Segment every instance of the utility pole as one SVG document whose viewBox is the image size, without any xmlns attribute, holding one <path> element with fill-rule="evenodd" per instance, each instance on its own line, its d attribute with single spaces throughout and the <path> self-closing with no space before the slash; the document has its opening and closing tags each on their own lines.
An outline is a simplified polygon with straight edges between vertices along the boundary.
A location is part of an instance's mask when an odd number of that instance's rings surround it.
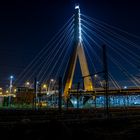
<svg viewBox="0 0 140 140">
<path fill-rule="evenodd" d="M 108 118 L 109 116 L 109 109 L 108 96 L 109 83 L 108 82 L 108 69 L 107 58 L 106 49 L 106 45 L 104 45 L 102 46 L 103 52 L 103 64 L 104 74 L 105 86 L 104 84 L 105 92 L 105 100 L 106 114 Z"/>
<path fill-rule="evenodd" d="M 59 108 L 59 112 L 61 112 L 62 108 L 62 79 L 63 78 L 59 77 L 59 98 L 58 102 Z"/>
</svg>

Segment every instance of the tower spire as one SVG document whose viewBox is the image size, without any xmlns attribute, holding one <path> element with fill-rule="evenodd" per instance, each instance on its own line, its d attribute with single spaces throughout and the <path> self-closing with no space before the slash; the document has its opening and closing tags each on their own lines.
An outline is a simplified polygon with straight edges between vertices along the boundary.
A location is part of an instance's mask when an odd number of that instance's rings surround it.
<svg viewBox="0 0 140 140">
<path fill-rule="evenodd" d="M 75 28 L 75 38 L 77 42 L 78 43 L 82 41 L 81 30 L 81 17 L 80 8 L 79 4 L 76 4 L 75 7 L 75 19 L 74 20 L 75 24 L 74 22 Z"/>
</svg>

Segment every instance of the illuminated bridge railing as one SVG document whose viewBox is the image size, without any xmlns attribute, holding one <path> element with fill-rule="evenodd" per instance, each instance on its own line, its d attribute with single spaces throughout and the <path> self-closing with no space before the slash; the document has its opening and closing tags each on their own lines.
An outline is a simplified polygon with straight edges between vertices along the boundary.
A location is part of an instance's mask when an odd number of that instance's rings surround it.
<svg viewBox="0 0 140 140">
<path fill-rule="evenodd" d="M 108 92 L 108 96 L 109 106 L 112 107 L 140 107 L 140 89 L 123 89 L 119 90 L 109 90 Z M 71 90 L 69 93 L 69 95 L 74 106 L 75 108 L 77 105 L 77 95 L 79 99 L 79 107 L 83 108 L 84 107 L 94 107 L 98 108 L 103 107 L 105 106 L 105 102 L 106 98 L 105 99 L 105 94 L 104 90 L 90 91 L 86 91 L 80 90 L 78 93 L 77 90 Z"/>
</svg>

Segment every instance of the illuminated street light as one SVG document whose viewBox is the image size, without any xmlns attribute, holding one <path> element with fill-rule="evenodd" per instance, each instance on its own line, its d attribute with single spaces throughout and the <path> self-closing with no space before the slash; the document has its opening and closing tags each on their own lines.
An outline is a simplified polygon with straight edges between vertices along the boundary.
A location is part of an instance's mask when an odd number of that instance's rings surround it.
<svg viewBox="0 0 140 140">
<path fill-rule="evenodd" d="M 47 85 L 45 84 L 43 84 L 43 88 L 46 89 L 47 87 Z"/>
<path fill-rule="evenodd" d="M 49 80 L 52 82 L 54 82 L 54 79 Z"/>
<path fill-rule="evenodd" d="M 7 95 L 9 92 L 7 89 L 6 91 Z"/>
<path fill-rule="evenodd" d="M 45 84 L 44 83 L 42 87 L 44 92 L 44 89 L 47 95 L 48 86 Z"/>
<path fill-rule="evenodd" d="M 48 92 L 52 90 L 51 86 L 54 84 L 55 80 L 54 79 L 50 79 L 50 81 L 48 85 Z"/>
<path fill-rule="evenodd" d="M 17 91 L 17 89 L 14 89 L 14 93 L 18 92 Z"/>
<path fill-rule="evenodd" d="M 99 76 L 96 74 L 95 73 L 94 78 L 97 78 Z"/>
<path fill-rule="evenodd" d="M 28 81 L 24 84 L 28 87 L 30 86 L 30 82 Z"/>
<path fill-rule="evenodd" d="M 127 86 L 124 86 L 124 89 L 127 89 Z"/>
<path fill-rule="evenodd" d="M 10 78 L 11 79 L 15 78 L 11 75 Z"/>
</svg>

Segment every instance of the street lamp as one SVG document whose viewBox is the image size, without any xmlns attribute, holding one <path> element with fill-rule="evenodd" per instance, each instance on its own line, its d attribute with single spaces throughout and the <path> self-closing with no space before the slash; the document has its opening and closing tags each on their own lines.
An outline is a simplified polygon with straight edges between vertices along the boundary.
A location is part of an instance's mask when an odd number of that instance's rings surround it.
<svg viewBox="0 0 140 140">
<path fill-rule="evenodd" d="M 96 107 L 96 81 L 98 77 L 98 75 L 96 74 L 94 74 L 94 90 L 95 96 L 93 96 L 94 101 L 95 105 L 95 109 Z"/>
<path fill-rule="evenodd" d="M 127 86 L 124 86 L 124 89 L 127 89 Z"/>
<path fill-rule="evenodd" d="M 12 93 L 13 81 L 14 76 L 11 75 L 10 78 L 10 88 L 9 86 L 10 93 L 11 94 Z M 11 104 L 11 95 L 10 95 L 9 96 L 9 107 Z M 7 93 L 8 93 L 8 92 L 7 91 Z"/>
<path fill-rule="evenodd" d="M 43 84 L 43 89 L 46 89 L 47 87 L 47 85 L 45 84 Z"/>
<path fill-rule="evenodd" d="M 55 81 L 54 79 L 50 79 L 50 81 L 48 87 L 48 94 L 51 94 L 52 94 L 52 102 L 51 100 L 52 104 L 52 106 L 54 101 L 53 96 L 53 92 L 50 91 L 53 90 L 53 85 Z M 52 87 L 51 88 L 51 86 L 52 86 Z M 51 93 L 49 93 L 49 92 L 50 92 Z"/>
<path fill-rule="evenodd" d="M 13 78 L 14 78 L 11 74 L 10 79 L 10 94 L 12 92 L 13 82 Z"/>
<path fill-rule="evenodd" d="M 47 95 L 47 88 L 48 88 L 46 84 L 43 84 L 42 89 L 43 87 L 43 91 L 44 89 Z"/>
<path fill-rule="evenodd" d="M 99 76 L 96 74 L 95 73 L 94 78 L 97 78 Z"/>
<path fill-rule="evenodd" d="M 30 82 L 28 81 L 25 83 L 26 87 L 29 87 L 30 86 Z"/>
<path fill-rule="evenodd" d="M 7 95 L 9 92 L 7 89 L 6 91 Z"/>
<path fill-rule="evenodd" d="M 17 89 L 14 89 L 14 93 L 18 92 L 17 91 Z"/>
<path fill-rule="evenodd" d="M 49 80 L 52 82 L 54 82 L 54 79 Z"/>
<path fill-rule="evenodd" d="M 50 79 L 49 86 L 48 87 L 48 91 L 52 90 L 51 85 L 53 86 L 55 80 L 54 79 Z"/>
</svg>

